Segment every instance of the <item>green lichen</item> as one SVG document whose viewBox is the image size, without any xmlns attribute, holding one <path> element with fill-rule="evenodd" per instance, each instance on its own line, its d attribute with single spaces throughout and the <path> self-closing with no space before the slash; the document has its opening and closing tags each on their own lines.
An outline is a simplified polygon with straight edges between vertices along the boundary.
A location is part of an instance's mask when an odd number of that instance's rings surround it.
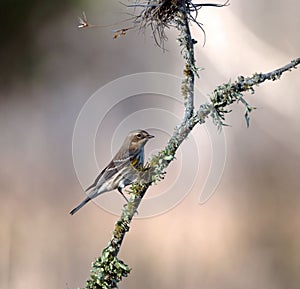
<svg viewBox="0 0 300 289">
<path fill-rule="evenodd" d="M 117 284 L 121 281 L 123 277 L 127 277 L 131 270 L 128 265 L 127 265 L 122 261 L 117 258 L 114 254 L 114 252 L 110 247 L 106 247 L 103 251 L 101 256 L 96 261 L 92 263 L 92 267 L 90 277 L 86 284 L 86 289 L 104 289 L 117 288 L 118 286 Z"/>
<path fill-rule="evenodd" d="M 247 126 L 249 126 L 250 122 L 250 114 L 255 108 L 248 103 L 244 97 L 244 92 L 249 92 L 253 95 L 255 93 L 254 86 L 256 86 L 265 80 L 265 75 L 261 73 L 255 73 L 250 77 L 246 78 L 240 75 L 237 80 L 233 83 L 229 82 L 219 86 L 213 91 L 210 97 L 211 102 L 213 106 L 213 111 L 212 109 L 211 115 L 215 125 L 220 129 L 227 124 L 224 122 L 226 114 L 232 112 L 227 108 L 235 102 L 244 104 L 245 110 L 245 114 L 244 114 Z"/>
</svg>

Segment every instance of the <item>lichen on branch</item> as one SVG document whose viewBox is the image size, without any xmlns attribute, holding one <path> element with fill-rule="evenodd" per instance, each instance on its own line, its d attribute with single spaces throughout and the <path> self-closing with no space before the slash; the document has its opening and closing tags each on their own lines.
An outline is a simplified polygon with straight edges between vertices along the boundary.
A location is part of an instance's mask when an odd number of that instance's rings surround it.
<svg viewBox="0 0 300 289">
<path fill-rule="evenodd" d="M 241 102 L 245 107 L 245 119 L 248 127 L 249 126 L 250 118 L 249 114 L 256 107 L 251 107 L 244 97 L 244 92 L 249 92 L 253 95 L 255 91 L 255 87 L 267 80 L 276 81 L 274 80 L 279 80 L 283 73 L 291 70 L 297 68 L 300 62 L 300 58 L 298 58 L 280 68 L 270 72 L 266 73 L 255 73 L 249 77 L 239 76 L 236 81 L 232 83 L 230 82 L 219 86 L 211 93 L 210 98 L 212 104 L 214 108 L 212 112 L 212 117 L 214 122 L 218 127 L 220 129 L 225 125 L 224 120 L 227 113 L 232 112 L 228 108 L 232 103 L 237 102 Z"/>
<path fill-rule="evenodd" d="M 253 109 L 246 100 L 243 93 L 247 92 L 254 93 L 254 87 L 267 80 L 278 80 L 283 73 L 297 67 L 300 63 L 299 58 L 284 66 L 268 73 L 256 73 L 249 77 L 240 76 L 236 81 L 220 85 L 210 94 L 210 101 L 201 105 L 198 109 L 194 109 L 194 81 L 198 74 L 194 56 L 194 46 L 196 42 L 191 35 L 189 26 L 191 21 L 196 23 L 202 29 L 201 25 L 197 21 L 197 14 L 199 9 L 204 6 L 221 7 L 228 5 L 228 1 L 223 4 L 195 4 L 190 0 L 159 0 L 155 1 L 135 1 L 135 3 L 126 7 L 142 10 L 134 18 L 134 24 L 139 24 L 141 29 L 151 28 L 156 42 L 159 46 L 163 46 L 163 42 L 167 39 L 165 32 L 166 28 L 174 27 L 178 29 L 179 33 L 178 39 L 184 61 L 183 77 L 181 90 L 184 102 L 185 111 L 181 123 L 176 126 L 171 137 L 164 148 L 158 153 L 150 158 L 149 162 L 139 172 L 137 181 L 131 185 L 131 198 L 125 206 L 119 219 L 115 224 L 113 235 L 108 245 L 103 251 L 101 256 L 92 264 L 91 275 L 86 285 L 86 289 L 116 288 L 119 282 L 130 273 L 130 267 L 117 258 L 125 236 L 130 228 L 130 224 L 149 186 L 163 179 L 166 169 L 175 158 L 176 153 L 181 144 L 196 125 L 204 123 L 210 115 L 216 125 L 220 130 L 225 124 L 225 115 L 231 111 L 227 108 L 235 102 L 240 102 L 246 107 L 245 118 L 249 126 L 249 114 Z"/>
</svg>

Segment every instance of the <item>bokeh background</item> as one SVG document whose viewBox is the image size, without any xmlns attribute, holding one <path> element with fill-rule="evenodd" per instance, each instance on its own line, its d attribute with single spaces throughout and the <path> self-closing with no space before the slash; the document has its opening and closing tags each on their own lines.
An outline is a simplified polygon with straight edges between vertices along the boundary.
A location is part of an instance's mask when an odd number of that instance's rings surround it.
<svg viewBox="0 0 300 289">
<path fill-rule="evenodd" d="M 72 133 L 79 112 L 92 93 L 110 81 L 125 75 L 148 71 L 165 72 L 180 76 L 182 71 L 182 63 L 176 41 L 176 31 L 170 31 L 165 53 L 155 46 L 150 31 L 144 35 L 131 30 L 126 36 L 113 40 L 113 27 L 77 30 L 77 18 L 84 10 L 92 22 L 104 25 L 126 19 L 126 9 L 117 1 L 9 1 L 1 3 L 0 46 L 0 160 L 0 224 L 0 287 L 10 289 L 38 288 L 42 289 L 83 287 L 89 275 L 90 265 L 109 241 L 117 217 L 91 203 L 72 218 L 68 213 L 84 196 L 73 167 L 72 156 Z M 119 256 L 133 268 L 131 275 L 120 284 L 120 288 L 200 288 L 204 289 L 231 288 L 284 288 L 295 289 L 300 287 L 300 132 L 299 99 L 300 81 L 299 70 L 284 75 L 280 81 L 262 84 L 247 100 L 258 108 L 252 113 L 251 126 L 247 130 L 243 117 L 243 108 L 235 104 L 227 120 L 231 127 L 225 128 L 227 143 L 227 162 L 221 181 L 213 197 L 203 205 L 198 205 L 199 191 L 205 178 L 205 171 L 184 200 L 173 209 L 158 216 L 134 221 Z M 230 7 L 219 9 L 209 8 L 201 10 L 200 17 L 207 34 L 206 46 L 202 47 L 203 34 L 194 26 L 194 37 L 199 40 L 196 50 L 197 64 L 204 68 L 197 84 L 206 95 L 216 86 L 237 76 L 272 70 L 299 56 L 300 50 L 299 26 L 299 1 L 257 1 L 231 1 Z M 97 149 L 97 159 L 103 159 L 103 165 L 110 159 L 109 150 L 102 152 Z M 159 184 L 149 194 L 159 192 Z M 103 134 L 103 142 L 108 141 Z M 172 181 L 172 173 L 167 177 Z"/>
</svg>

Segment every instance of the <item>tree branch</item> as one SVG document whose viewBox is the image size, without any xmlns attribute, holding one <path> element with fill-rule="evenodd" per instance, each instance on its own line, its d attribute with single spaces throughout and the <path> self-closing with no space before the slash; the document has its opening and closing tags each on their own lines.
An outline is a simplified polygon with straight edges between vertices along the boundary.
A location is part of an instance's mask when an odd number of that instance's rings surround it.
<svg viewBox="0 0 300 289">
<path fill-rule="evenodd" d="M 184 115 L 183 122 L 185 122 L 192 117 L 194 109 L 194 83 L 195 75 L 198 76 L 197 69 L 195 65 L 194 50 L 194 41 L 191 35 L 188 20 L 188 14 L 183 0 L 180 6 L 178 13 L 178 17 L 176 18 L 177 28 L 180 33 L 178 39 L 179 44 L 182 49 L 181 52 L 185 60 L 185 64 L 184 75 L 185 77 L 182 82 L 181 92 L 184 100 L 185 111 Z"/>
<path fill-rule="evenodd" d="M 184 100 L 185 112 L 181 123 L 175 128 L 172 136 L 164 149 L 150 159 L 148 163 L 143 170 L 138 172 L 139 176 L 137 182 L 131 186 L 131 197 L 129 202 L 124 207 L 121 215 L 119 219 L 115 224 L 112 238 L 100 257 L 92 264 L 91 277 L 87 282 L 85 289 L 106 288 L 116 288 L 118 283 L 121 279 L 129 274 L 130 268 L 122 261 L 117 258 L 119 252 L 123 241 L 126 234 L 129 230 L 131 222 L 146 192 L 150 185 L 159 181 L 164 178 L 165 170 L 174 158 L 177 150 L 181 144 L 187 137 L 193 128 L 198 124 L 203 124 L 208 116 L 210 115 L 216 125 L 220 128 L 224 125 L 225 115 L 228 111 L 228 106 L 235 102 L 241 102 L 246 108 L 245 118 L 249 125 L 249 114 L 253 108 L 248 104 L 244 98 L 243 93 L 249 91 L 254 94 L 254 86 L 259 84 L 267 80 L 277 80 L 285 72 L 297 67 L 300 63 L 300 58 L 294 60 L 290 63 L 278 69 L 264 74 L 260 73 L 247 78 L 240 76 L 234 83 L 227 83 L 219 86 L 211 93 L 210 102 L 203 104 L 195 112 L 194 105 L 194 78 L 198 75 L 194 57 L 194 46 L 195 42 L 192 38 L 189 26 L 189 15 L 191 7 L 191 1 L 185 1 L 181 0 L 176 3 L 176 10 L 169 6 L 166 11 L 174 13 L 170 19 L 175 20 L 176 27 L 179 31 L 179 35 L 178 40 L 182 49 L 182 54 L 185 61 L 184 78 L 182 82 L 182 93 Z M 162 13 L 157 9 L 164 6 L 160 1 L 160 7 L 149 2 L 145 9 L 156 9 L 154 13 Z M 143 14 L 148 15 L 155 10 L 144 10 Z M 166 27 L 168 22 L 164 22 L 163 27 Z M 157 25 L 157 18 L 155 18 L 156 24 Z"/>
<path fill-rule="evenodd" d="M 286 65 L 273 71 L 266 73 L 256 73 L 252 76 L 246 78 L 240 75 L 235 82 L 231 83 L 230 82 L 219 86 L 212 92 L 210 99 L 214 109 L 211 111 L 211 115 L 215 124 L 216 124 L 220 130 L 224 124 L 225 114 L 229 113 L 228 106 L 235 102 L 241 102 L 245 107 L 245 119 L 248 127 L 250 122 L 249 114 L 256 107 L 251 107 L 245 99 L 242 92 L 250 92 L 252 95 L 254 92 L 254 87 L 257 86 L 267 80 L 271 80 L 274 81 L 279 79 L 283 73 L 291 70 L 297 68 L 300 62 L 300 58 L 297 58 Z"/>
</svg>

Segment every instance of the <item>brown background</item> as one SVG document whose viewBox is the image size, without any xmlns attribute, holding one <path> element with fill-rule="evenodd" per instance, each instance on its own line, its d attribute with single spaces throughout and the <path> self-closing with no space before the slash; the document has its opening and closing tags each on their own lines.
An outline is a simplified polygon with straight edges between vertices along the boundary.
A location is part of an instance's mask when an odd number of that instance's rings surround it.
<svg viewBox="0 0 300 289">
<path fill-rule="evenodd" d="M 124 17 L 125 8 L 116 1 L 85 1 L 62 5 L 41 2 L 3 7 L 1 24 L 0 153 L 0 223 L 0 287 L 11 289 L 39 289 L 83 287 L 90 270 L 90 264 L 108 242 L 116 217 L 91 204 L 72 218 L 67 213 L 84 195 L 74 172 L 71 149 L 73 128 L 80 109 L 92 93 L 106 83 L 124 75 L 148 71 L 155 71 L 181 75 L 182 65 L 175 39 L 176 31 L 169 32 L 168 52 L 164 53 L 154 45 L 149 32 L 145 37 L 133 31 L 113 41 L 111 28 L 102 29 L 76 30 L 76 18 L 84 10 L 94 22 L 102 24 L 113 23 Z M 198 186 L 177 206 L 170 211 L 157 217 L 134 221 L 121 251 L 121 258 L 133 268 L 132 273 L 120 284 L 120 288 L 228 288 L 259 289 L 300 288 L 300 248 L 300 161 L 299 70 L 284 75 L 280 81 L 261 85 L 254 96 L 249 96 L 250 103 L 260 108 L 253 113 L 250 128 L 245 128 L 242 107 L 235 105 L 227 121 L 231 126 L 225 129 L 228 147 L 225 171 L 215 195 L 204 205 L 198 205 Z M 300 56 L 299 25 L 299 1 L 232 1 L 229 7 L 221 9 L 201 9 L 200 21 L 204 23 L 207 36 L 206 47 L 201 47 L 202 33 L 195 27 L 193 34 L 200 42 L 196 47 L 197 64 L 204 68 L 197 84 L 206 95 L 217 85 L 241 74 L 272 70 Z M 106 151 L 102 157 L 108 161 Z"/>
</svg>

